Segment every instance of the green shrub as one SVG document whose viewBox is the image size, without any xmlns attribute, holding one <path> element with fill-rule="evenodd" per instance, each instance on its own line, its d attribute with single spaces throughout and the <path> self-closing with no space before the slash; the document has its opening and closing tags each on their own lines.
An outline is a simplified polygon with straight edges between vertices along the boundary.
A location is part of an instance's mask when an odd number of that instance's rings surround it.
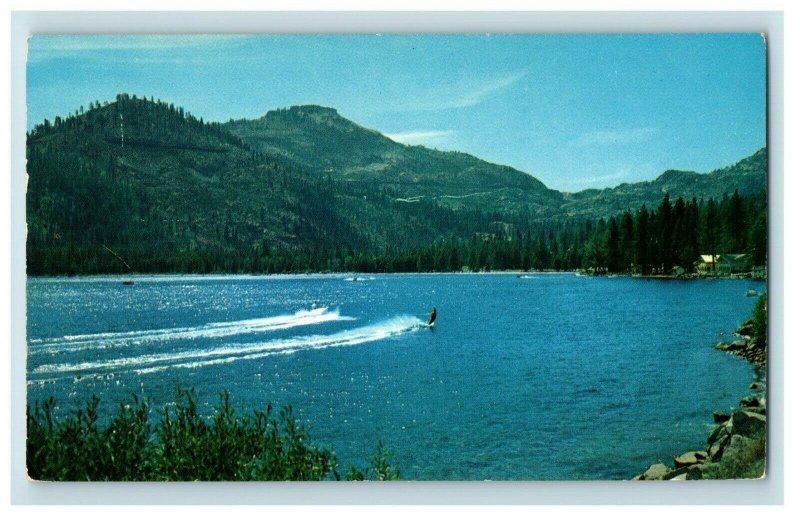
<svg viewBox="0 0 800 516">
<path fill-rule="evenodd" d="M 55 403 L 52 397 L 27 409 L 27 459 L 28 475 L 35 480 L 308 480 L 340 479 L 335 456 L 332 451 L 313 445 L 307 428 L 294 420 L 290 406 L 283 408 L 275 418 L 271 406 L 238 417 L 231 406 L 228 393 L 222 393 L 220 402 L 209 419 L 198 414 L 195 394 L 192 389 L 179 389 L 174 407 L 161 409 L 159 420 L 152 424 L 149 417 L 150 408 L 146 400 L 140 400 L 134 395 L 131 404 L 121 404 L 115 417 L 104 428 L 98 425 L 98 398 L 94 397 L 72 414 L 59 420 L 54 417 Z M 381 441 L 368 469 L 364 471 L 351 467 L 347 479 L 363 479 L 392 480 L 400 477 L 386 461 L 387 453 Z"/>
<path fill-rule="evenodd" d="M 352 466 L 346 475 L 346 480 L 356 480 L 361 481 L 371 479 L 382 481 L 397 480 L 400 478 L 400 473 L 392 468 L 389 463 L 390 454 L 384 445 L 383 440 L 379 440 L 377 445 L 376 450 L 370 459 L 370 465 L 364 470 L 360 470 Z"/>
</svg>

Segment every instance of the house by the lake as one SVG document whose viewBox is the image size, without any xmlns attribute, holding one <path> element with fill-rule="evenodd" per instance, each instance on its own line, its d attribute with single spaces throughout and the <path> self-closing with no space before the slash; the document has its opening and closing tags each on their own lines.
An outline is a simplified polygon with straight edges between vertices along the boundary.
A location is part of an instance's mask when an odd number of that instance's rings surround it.
<svg viewBox="0 0 800 516">
<path fill-rule="evenodd" d="M 724 275 L 750 272 L 753 267 L 752 257 L 748 254 L 729 254 L 701 255 L 699 260 L 695 263 L 696 271 L 701 274 L 711 274 Z"/>
</svg>

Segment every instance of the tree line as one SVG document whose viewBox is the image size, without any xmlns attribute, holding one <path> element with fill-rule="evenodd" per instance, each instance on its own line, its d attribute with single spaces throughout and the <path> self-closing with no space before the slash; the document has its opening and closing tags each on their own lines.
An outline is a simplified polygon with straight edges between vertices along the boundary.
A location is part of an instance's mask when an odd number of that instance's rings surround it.
<svg viewBox="0 0 800 516">
<path fill-rule="evenodd" d="M 764 196 L 741 197 L 736 191 L 731 197 L 686 202 L 680 197 L 672 204 L 667 195 L 656 209 L 650 210 L 644 205 L 635 211 L 628 210 L 617 216 L 590 221 L 529 222 L 523 231 L 512 224 L 488 224 L 468 237 L 450 236 L 419 245 L 387 244 L 376 248 L 364 240 L 358 245 L 343 242 L 301 246 L 263 241 L 257 244 L 242 243 L 237 230 L 225 225 L 214 242 L 181 246 L 128 245 L 121 252 L 135 273 L 273 273 L 342 272 L 423 272 L 527 270 L 589 270 L 600 273 L 669 274 L 675 265 L 691 271 L 700 254 L 745 253 L 752 255 L 754 265 L 766 264 L 767 234 Z M 33 266 L 41 267 L 43 273 L 56 274 L 129 273 L 108 250 L 98 245 L 55 245 L 37 249 L 36 257 L 42 262 L 29 260 L 29 274 Z"/>
</svg>

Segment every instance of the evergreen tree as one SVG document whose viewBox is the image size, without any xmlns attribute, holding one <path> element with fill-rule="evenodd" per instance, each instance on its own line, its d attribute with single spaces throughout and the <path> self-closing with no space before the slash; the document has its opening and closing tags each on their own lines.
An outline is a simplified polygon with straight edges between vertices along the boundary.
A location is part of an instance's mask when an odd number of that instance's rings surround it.
<svg viewBox="0 0 800 516">
<path fill-rule="evenodd" d="M 724 227 L 725 231 L 726 251 L 736 253 L 745 251 L 746 245 L 746 232 L 744 206 L 737 189 L 729 199 L 725 211 L 725 222 Z"/>
<path fill-rule="evenodd" d="M 608 226 L 605 243 L 605 247 L 606 267 L 609 272 L 615 273 L 621 270 L 620 236 L 620 233 L 616 218 L 611 217 Z"/>
<path fill-rule="evenodd" d="M 620 245 L 621 251 L 621 269 L 629 272 L 633 266 L 634 258 L 634 222 L 630 210 L 625 210 L 621 219 L 621 241 Z"/>
<path fill-rule="evenodd" d="M 672 206 L 669 198 L 669 194 L 666 192 L 657 210 L 655 231 L 657 237 L 656 246 L 656 261 L 659 272 L 663 273 L 667 272 L 672 265 L 672 243 L 673 225 Z"/>
<path fill-rule="evenodd" d="M 703 228 L 703 238 L 704 254 L 711 254 L 714 258 L 718 254 L 720 234 L 720 227 L 716 204 L 712 198 L 707 201 L 705 205 L 702 228 Z M 717 266 L 713 257 L 712 270 Z"/>
<path fill-rule="evenodd" d="M 637 212 L 636 229 L 635 255 L 637 268 L 640 274 L 649 274 L 651 270 L 650 265 L 650 237 L 648 224 L 649 214 L 644 203 Z"/>
</svg>

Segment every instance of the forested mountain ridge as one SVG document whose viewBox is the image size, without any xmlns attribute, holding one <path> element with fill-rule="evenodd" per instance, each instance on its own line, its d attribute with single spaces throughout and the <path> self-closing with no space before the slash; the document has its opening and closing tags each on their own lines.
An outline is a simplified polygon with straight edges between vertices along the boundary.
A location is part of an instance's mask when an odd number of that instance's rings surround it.
<svg viewBox="0 0 800 516">
<path fill-rule="evenodd" d="M 733 165 L 708 173 L 668 170 L 652 181 L 625 183 L 613 188 L 584 190 L 576 193 L 563 193 L 549 188 L 529 174 L 510 167 L 489 163 L 465 153 L 440 151 L 397 143 L 377 131 L 363 127 L 341 116 L 335 109 L 313 105 L 305 105 L 270 111 L 257 120 L 231 120 L 223 126 L 258 151 L 280 156 L 304 168 L 328 173 L 347 180 L 392 186 L 402 197 L 411 200 L 426 198 L 447 206 L 458 207 L 469 206 L 482 210 L 506 212 L 524 211 L 538 218 L 570 216 L 595 218 L 638 208 L 642 203 L 657 205 L 665 192 L 686 198 L 719 198 L 738 189 L 741 195 L 756 194 L 766 186 L 766 149 L 761 149 Z"/>
<path fill-rule="evenodd" d="M 369 251 L 390 246 L 417 245 L 440 238 L 466 238 L 478 231 L 489 232 L 494 227 L 491 214 L 469 210 L 456 213 L 423 198 L 414 203 L 396 202 L 398 194 L 389 187 L 342 181 L 294 165 L 282 158 L 257 152 L 216 123 L 208 123 L 172 105 L 121 94 L 114 103 L 91 105 L 66 118 L 40 124 L 28 134 L 27 252 L 29 273 L 113 271 L 124 272 L 125 268 L 105 247 L 114 248 L 135 270 L 166 271 L 284 270 L 308 268 L 308 262 L 332 261 L 335 267 L 355 250 Z"/>
<path fill-rule="evenodd" d="M 727 167 L 703 174 L 689 171 L 669 170 L 662 173 L 655 180 L 635 183 L 624 183 L 612 188 L 584 190 L 576 193 L 564 193 L 565 202 L 561 210 L 568 216 L 595 218 L 637 207 L 643 203 L 654 207 L 667 192 L 674 198 L 681 196 L 686 199 L 697 198 L 715 198 L 720 199 L 736 190 L 742 195 L 756 194 L 766 189 L 767 173 L 767 157 L 766 148 L 761 148 L 751 155 Z"/>
<path fill-rule="evenodd" d="M 535 215 L 548 216 L 555 214 L 562 200 L 561 193 L 548 188 L 533 176 L 510 167 L 487 162 L 466 153 L 438 151 L 421 146 L 409 146 L 394 141 L 377 131 L 365 128 L 339 115 L 335 109 L 313 105 L 305 105 L 270 111 L 257 120 L 231 120 L 223 126 L 259 152 L 281 156 L 303 168 L 331 174 L 335 178 L 368 184 L 376 188 L 387 186 L 397 192 L 398 196 L 411 202 L 424 198 L 451 207 L 472 207 L 485 211 L 514 212 L 524 208 Z"/>
<path fill-rule="evenodd" d="M 27 254 L 29 274 L 124 272 L 129 269 L 114 254 L 124 257 L 133 272 L 279 272 L 318 270 L 443 270 L 544 267 L 572 268 L 590 265 L 600 254 L 586 246 L 607 229 L 606 221 L 596 220 L 647 204 L 652 210 L 663 198 L 643 199 L 654 188 L 669 189 L 673 200 L 684 194 L 686 183 L 712 182 L 728 193 L 738 188 L 755 215 L 764 203 L 749 193 L 765 177 L 765 151 L 699 180 L 697 174 L 667 172 L 653 182 L 620 186 L 628 191 L 624 207 L 606 190 L 565 194 L 549 189 L 530 175 L 464 154 L 403 145 L 341 117 L 331 108 L 304 106 L 270 112 L 257 121 L 206 122 L 171 104 L 121 93 L 113 103 L 93 103 L 69 116 L 35 126 L 28 135 Z"/>
</svg>

